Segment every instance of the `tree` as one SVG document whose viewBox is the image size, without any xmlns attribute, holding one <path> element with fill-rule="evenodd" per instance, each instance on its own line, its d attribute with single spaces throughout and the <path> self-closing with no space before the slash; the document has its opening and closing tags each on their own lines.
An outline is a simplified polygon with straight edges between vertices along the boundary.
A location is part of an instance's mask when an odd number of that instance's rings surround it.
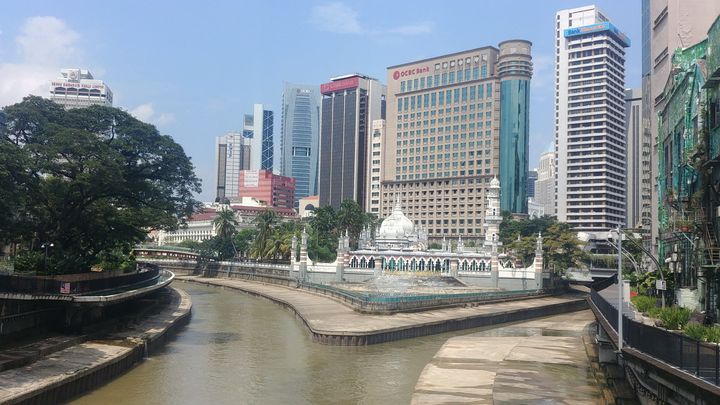
<svg viewBox="0 0 720 405">
<path fill-rule="evenodd" d="M 239 255 L 242 257 L 246 257 L 248 254 L 253 241 L 257 234 L 257 230 L 252 228 L 242 229 L 236 234 L 234 239 L 235 245 Z"/>
<path fill-rule="evenodd" d="M 200 205 L 192 196 L 200 191 L 200 182 L 194 173 L 193 165 L 180 146 L 167 135 L 160 135 L 155 127 L 140 121 L 120 109 L 97 106 L 66 111 L 51 101 L 32 96 L 20 103 L 3 108 L 7 119 L 0 138 L 0 156 L 3 160 L 1 202 L 0 233 L 6 242 L 18 243 L 28 251 L 39 250 L 42 243 L 53 242 L 53 247 L 49 252 L 56 271 L 66 273 L 87 271 L 111 252 L 128 252 L 135 244 L 144 240 L 148 229 L 176 229 L 179 220 L 190 215 Z"/>
<path fill-rule="evenodd" d="M 234 212 L 230 209 L 222 209 L 213 220 L 213 226 L 215 227 L 217 236 L 218 236 L 224 239 L 231 239 L 234 237 L 238 223 L 235 217 Z"/>
<path fill-rule="evenodd" d="M 505 216 L 500 228 L 501 240 L 508 249 L 514 252 L 517 257 L 521 259 L 526 266 L 531 263 L 535 255 L 536 242 L 538 233 L 542 233 L 543 239 L 543 251 L 545 268 L 552 268 L 563 271 L 570 267 L 581 265 L 587 258 L 587 254 L 582 248 L 581 243 L 578 239 L 576 234 L 568 224 L 559 222 L 553 217 L 544 217 L 531 220 L 515 220 Z"/>
<path fill-rule="evenodd" d="M 310 231 L 309 229 L 308 255 L 311 260 L 326 262 L 330 262 L 336 259 L 335 250 L 337 246 L 338 220 L 336 213 L 332 206 L 326 206 L 315 209 L 313 216 L 309 218 Z"/>
<path fill-rule="evenodd" d="M 260 259 L 264 258 L 267 250 L 268 250 L 268 243 L 271 237 L 274 225 L 278 222 L 279 218 L 277 214 L 272 209 L 268 208 L 256 217 L 254 223 L 256 226 L 257 234 L 250 249 L 250 255 L 255 258 Z"/>
<path fill-rule="evenodd" d="M 375 220 L 375 215 L 363 213 L 361 208 L 355 200 L 344 200 L 341 204 L 337 214 L 337 224 L 338 232 L 341 233 L 348 232 L 352 245 L 356 246 L 360 233 L 366 225 L 372 225 Z"/>
</svg>

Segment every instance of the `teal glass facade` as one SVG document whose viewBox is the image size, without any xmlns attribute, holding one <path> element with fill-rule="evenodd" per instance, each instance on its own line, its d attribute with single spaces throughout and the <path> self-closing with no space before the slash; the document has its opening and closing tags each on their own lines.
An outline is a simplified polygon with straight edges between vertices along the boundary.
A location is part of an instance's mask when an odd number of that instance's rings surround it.
<svg viewBox="0 0 720 405">
<path fill-rule="evenodd" d="M 527 187 L 529 143 L 529 99 L 530 81 L 518 79 L 501 80 L 500 111 L 500 172 L 501 194 L 501 210 L 517 213 L 527 213 Z"/>
</svg>

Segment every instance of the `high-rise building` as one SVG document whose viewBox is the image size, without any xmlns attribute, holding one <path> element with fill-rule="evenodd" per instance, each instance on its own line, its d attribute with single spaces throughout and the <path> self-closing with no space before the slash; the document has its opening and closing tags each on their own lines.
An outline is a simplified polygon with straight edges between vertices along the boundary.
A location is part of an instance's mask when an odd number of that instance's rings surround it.
<svg viewBox="0 0 720 405">
<path fill-rule="evenodd" d="M 626 220 L 625 227 L 630 228 L 641 228 L 641 208 L 642 208 L 640 183 L 642 175 L 641 171 L 642 151 L 642 132 L 641 128 L 642 120 L 641 116 L 642 102 L 642 93 L 640 88 L 625 90 L 625 111 L 626 153 Z"/>
<path fill-rule="evenodd" d="M 529 136 L 529 104 L 530 80 L 532 73 L 531 42 L 523 40 L 510 40 L 499 43 L 500 52 L 498 59 L 498 75 L 500 82 L 500 163 L 499 179 L 501 184 L 501 209 L 515 213 L 527 214 L 527 199 Z"/>
<path fill-rule="evenodd" d="M 569 224 L 578 231 L 606 231 L 619 225 L 624 227 L 626 210 L 625 203 L 625 122 L 624 79 L 625 48 L 630 46 L 630 41 L 596 6 L 591 6 L 562 10 L 556 13 L 556 43 L 555 146 L 557 155 L 556 170 L 556 211 L 558 220 Z"/>
<path fill-rule="evenodd" d="M 535 170 L 532 170 L 528 171 L 527 178 L 527 197 L 530 198 L 534 198 L 535 196 L 535 184 L 537 180 L 538 176 L 538 172 L 536 168 Z"/>
<path fill-rule="evenodd" d="M 360 74 L 352 74 L 334 78 L 328 83 L 321 85 L 322 102 L 319 169 L 319 193 L 321 206 L 332 206 L 337 209 L 344 200 L 349 199 L 357 201 L 360 206 L 366 209 L 367 143 L 372 121 L 385 118 L 385 102 L 386 87 L 377 80 Z"/>
<path fill-rule="evenodd" d="M 250 139 L 237 132 L 228 132 L 227 134 L 216 138 L 216 166 L 217 170 L 216 195 L 216 200 L 221 202 L 227 199 L 238 197 L 239 177 L 240 171 L 250 169 L 251 151 Z"/>
<path fill-rule="evenodd" d="M 113 94 L 109 87 L 101 80 L 95 79 L 89 71 L 84 69 L 61 69 L 61 76 L 51 82 L 50 92 L 51 96 L 51 100 L 61 105 L 66 109 L 87 107 L 91 105 L 97 105 L 112 106 L 113 100 Z"/>
<path fill-rule="evenodd" d="M 650 228 L 654 239 L 658 236 L 658 193 L 656 181 L 658 174 L 657 140 L 658 132 L 657 121 L 658 113 L 657 106 L 661 101 L 663 91 L 670 73 L 672 53 L 677 49 L 687 47 L 702 41 L 707 35 L 707 31 L 720 13 L 720 3 L 716 0 L 684 0 L 680 1 L 662 0 L 642 0 L 641 8 L 642 16 L 642 127 L 641 197 L 642 203 L 641 222 L 644 228 Z M 654 250 L 656 245 L 653 239 L 650 245 Z"/>
<path fill-rule="evenodd" d="M 544 215 L 555 216 L 555 164 L 556 160 L 554 152 L 546 152 L 540 155 L 537 173 L 537 179 L 535 182 L 535 191 L 534 202 L 542 206 Z"/>
<path fill-rule="evenodd" d="M 295 178 L 296 182 L 295 198 L 297 203 L 301 198 L 317 194 L 319 143 L 320 96 L 318 86 L 300 85 L 285 83 L 283 97 L 280 145 L 281 157 L 275 161 L 279 164 L 279 170 L 282 175 Z"/>
<path fill-rule="evenodd" d="M 366 199 L 367 202 L 365 211 L 380 216 L 381 201 L 381 185 L 383 169 L 383 147 L 386 142 L 386 120 L 382 119 L 372 121 L 372 134 L 370 138 L 366 160 L 368 163 L 368 172 L 365 177 L 369 180 L 367 184 Z"/>
<path fill-rule="evenodd" d="M 255 104 L 253 110 L 253 114 L 244 114 L 243 136 L 250 139 L 251 147 L 251 154 L 250 169 L 255 170 L 273 170 L 274 149 L 273 138 L 274 117 L 273 112 L 264 108 L 263 104 Z"/>
<path fill-rule="evenodd" d="M 528 165 L 527 158 L 527 82 L 531 72 L 530 43 L 522 40 L 501 42 L 499 49 L 489 46 L 388 67 L 388 106 L 387 133 L 382 152 L 382 216 L 389 215 L 397 195 L 405 203 L 406 215 L 422 228 L 426 229 L 431 240 L 461 236 L 465 239 L 481 239 L 485 234 L 484 222 L 487 205 L 486 196 L 491 180 L 497 176 L 500 186 L 500 209 L 520 212 L 527 209 L 526 186 Z"/>
<path fill-rule="evenodd" d="M 278 175 L 269 170 L 242 170 L 239 174 L 238 188 L 239 200 L 247 197 L 251 197 L 272 207 L 293 209 L 295 202 L 295 178 Z"/>
</svg>

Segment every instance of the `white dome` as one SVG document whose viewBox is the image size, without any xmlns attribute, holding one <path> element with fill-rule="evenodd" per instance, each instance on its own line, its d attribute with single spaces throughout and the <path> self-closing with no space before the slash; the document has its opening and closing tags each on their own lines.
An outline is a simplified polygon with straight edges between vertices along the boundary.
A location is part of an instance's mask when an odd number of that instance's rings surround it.
<svg viewBox="0 0 720 405">
<path fill-rule="evenodd" d="M 379 232 L 378 239 L 391 239 L 404 238 L 414 233 L 414 223 L 406 217 L 402 211 L 398 200 L 390 216 L 387 217 L 382 223 Z"/>
</svg>

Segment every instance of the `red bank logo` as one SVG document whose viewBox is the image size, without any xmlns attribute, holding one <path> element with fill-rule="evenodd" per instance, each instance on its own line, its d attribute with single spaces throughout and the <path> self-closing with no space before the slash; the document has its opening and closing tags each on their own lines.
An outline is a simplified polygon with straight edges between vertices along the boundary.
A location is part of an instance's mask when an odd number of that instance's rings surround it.
<svg viewBox="0 0 720 405">
<path fill-rule="evenodd" d="M 423 66 L 421 67 L 417 67 L 404 70 L 398 70 L 393 72 L 393 79 L 396 80 L 402 77 L 406 77 L 415 75 L 429 72 L 430 70 L 429 66 Z"/>
</svg>

